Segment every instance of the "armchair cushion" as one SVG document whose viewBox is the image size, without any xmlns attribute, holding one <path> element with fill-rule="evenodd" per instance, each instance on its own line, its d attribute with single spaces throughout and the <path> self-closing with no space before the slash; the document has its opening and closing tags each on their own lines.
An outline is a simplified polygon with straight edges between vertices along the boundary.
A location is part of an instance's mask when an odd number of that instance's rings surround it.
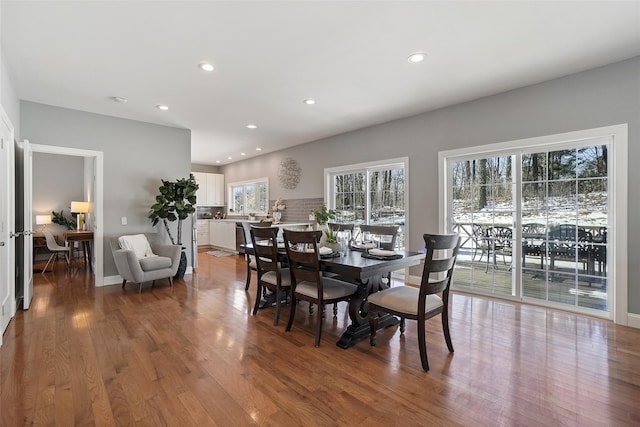
<svg viewBox="0 0 640 427">
<path fill-rule="evenodd" d="M 143 271 L 149 271 L 158 270 L 164 268 L 171 268 L 171 264 L 172 260 L 168 257 L 156 256 L 148 257 L 139 259 L 140 265 Z"/>
</svg>

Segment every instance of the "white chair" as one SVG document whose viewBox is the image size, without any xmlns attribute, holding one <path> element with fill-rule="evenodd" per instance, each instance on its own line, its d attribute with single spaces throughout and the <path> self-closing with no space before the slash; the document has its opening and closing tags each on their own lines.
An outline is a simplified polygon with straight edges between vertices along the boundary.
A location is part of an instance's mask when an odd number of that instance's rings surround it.
<svg viewBox="0 0 640 427">
<path fill-rule="evenodd" d="M 45 237 L 47 247 L 51 255 L 42 271 L 43 275 L 47 270 L 47 268 L 52 261 L 55 256 L 57 260 L 58 254 L 64 253 L 65 259 L 67 263 L 67 268 L 69 268 L 71 260 L 71 255 L 72 247 L 68 246 L 60 246 L 51 232 L 47 230 L 42 230 Z"/>
</svg>

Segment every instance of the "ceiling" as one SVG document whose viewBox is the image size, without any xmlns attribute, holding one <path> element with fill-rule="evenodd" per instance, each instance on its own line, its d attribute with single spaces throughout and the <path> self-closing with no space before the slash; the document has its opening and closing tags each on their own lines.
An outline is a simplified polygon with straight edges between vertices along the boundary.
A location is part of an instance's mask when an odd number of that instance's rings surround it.
<svg viewBox="0 0 640 427">
<path fill-rule="evenodd" d="M 585 1 L 526 2 L 452 1 L 237 1 L 1 1 L 1 44 L 19 99 L 192 130 L 192 163 L 221 165 L 284 148 L 555 78 L 640 55 L 640 1 Z M 407 58 L 414 52 L 427 53 L 422 63 L 408 63 Z M 217 68 L 208 74 L 197 67 L 200 62 L 209 62 Z M 127 103 L 113 102 L 112 97 L 126 97 Z M 304 105 L 306 98 L 314 98 L 316 105 Z M 157 104 L 168 105 L 168 111 L 156 109 Z M 257 129 L 247 129 L 247 124 L 257 124 Z"/>
</svg>

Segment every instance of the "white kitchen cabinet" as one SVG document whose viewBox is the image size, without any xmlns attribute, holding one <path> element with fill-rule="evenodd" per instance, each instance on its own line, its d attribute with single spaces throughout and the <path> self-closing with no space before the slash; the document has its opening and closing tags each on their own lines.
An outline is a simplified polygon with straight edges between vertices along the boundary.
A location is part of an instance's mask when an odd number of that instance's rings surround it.
<svg viewBox="0 0 640 427">
<path fill-rule="evenodd" d="M 209 231 L 211 244 L 218 247 L 235 251 L 236 247 L 236 225 L 235 221 L 213 220 L 210 223 L 210 227 Z"/>
<path fill-rule="evenodd" d="M 205 245 L 210 245 L 210 220 L 197 220 L 196 225 L 197 236 L 197 240 L 198 246 Z"/>
<path fill-rule="evenodd" d="M 207 188 L 207 204 L 215 206 L 224 206 L 224 174 L 206 174 Z"/>
<path fill-rule="evenodd" d="M 224 174 L 212 174 L 208 173 L 192 172 L 196 181 L 199 186 L 199 188 L 196 193 L 197 201 L 197 205 L 202 206 L 224 206 Z"/>
</svg>

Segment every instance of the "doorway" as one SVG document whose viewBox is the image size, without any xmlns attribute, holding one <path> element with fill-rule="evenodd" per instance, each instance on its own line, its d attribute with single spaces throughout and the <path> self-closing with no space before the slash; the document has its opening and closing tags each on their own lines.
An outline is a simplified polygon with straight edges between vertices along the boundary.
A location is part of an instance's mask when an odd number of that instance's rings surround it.
<svg viewBox="0 0 640 427">
<path fill-rule="evenodd" d="M 103 175 L 103 153 L 98 151 L 43 145 L 35 144 L 31 144 L 31 152 L 35 155 L 57 155 L 65 157 L 83 158 L 83 173 L 82 177 L 83 185 L 83 200 L 91 203 L 91 211 L 88 217 L 87 225 L 87 230 L 91 230 L 94 234 L 93 248 L 93 259 L 88 261 L 93 263 L 94 281 L 95 286 L 102 286 L 104 281 L 103 268 Z M 36 213 L 34 209 L 39 207 L 34 206 L 31 217 L 33 218 Z M 65 170 L 60 170 L 59 173 L 64 174 Z M 27 194 L 31 194 L 30 190 Z"/>
</svg>

